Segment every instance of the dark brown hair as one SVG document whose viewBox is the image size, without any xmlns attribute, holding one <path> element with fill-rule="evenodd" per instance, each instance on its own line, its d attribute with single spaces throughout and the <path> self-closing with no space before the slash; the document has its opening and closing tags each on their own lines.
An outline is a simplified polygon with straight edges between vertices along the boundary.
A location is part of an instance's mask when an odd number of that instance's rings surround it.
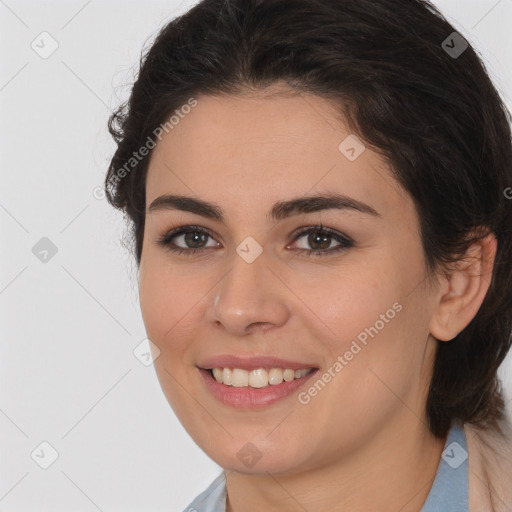
<svg viewBox="0 0 512 512">
<path fill-rule="evenodd" d="M 311 93 L 334 101 L 360 139 L 388 160 L 396 179 L 413 198 L 420 218 L 422 242 L 429 269 L 432 273 L 461 257 L 478 234 L 474 230 L 480 226 L 497 236 L 498 246 L 491 286 L 480 310 L 467 327 L 450 343 L 439 343 L 426 407 L 432 433 L 440 437 L 445 436 L 454 418 L 485 428 L 498 428 L 498 421 L 504 417 L 504 404 L 496 374 L 512 343 L 512 202 L 505 193 L 512 185 L 512 146 L 509 114 L 478 56 L 432 4 L 424 0 L 204 0 L 165 26 L 141 59 L 140 70 L 128 101 L 119 107 L 109 120 L 109 129 L 117 144 L 105 181 L 107 199 L 113 207 L 123 210 L 129 221 L 136 260 L 140 266 L 145 218 L 145 186 L 149 157 L 133 160 L 133 155 L 155 138 L 156 130 L 193 97 L 204 95 L 237 94 L 284 82 L 296 91 Z"/>
</svg>

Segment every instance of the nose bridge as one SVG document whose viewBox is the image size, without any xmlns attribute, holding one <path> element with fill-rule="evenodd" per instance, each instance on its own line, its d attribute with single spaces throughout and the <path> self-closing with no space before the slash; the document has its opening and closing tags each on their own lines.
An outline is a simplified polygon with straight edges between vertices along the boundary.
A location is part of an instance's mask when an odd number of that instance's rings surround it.
<svg viewBox="0 0 512 512">
<path fill-rule="evenodd" d="M 212 306 L 212 319 L 222 324 L 227 329 L 242 335 L 250 324 L 272 325 L 280 325 L 286 321 L 287 311 L 285 288 L 273 274 L 268 267 L 268 263 L 264 250 L 254 258 L 256 247 L 252 241 L 246 240 L 238 246 L 232 257 L 230 269 L 217 285 Z"/>
</svg>

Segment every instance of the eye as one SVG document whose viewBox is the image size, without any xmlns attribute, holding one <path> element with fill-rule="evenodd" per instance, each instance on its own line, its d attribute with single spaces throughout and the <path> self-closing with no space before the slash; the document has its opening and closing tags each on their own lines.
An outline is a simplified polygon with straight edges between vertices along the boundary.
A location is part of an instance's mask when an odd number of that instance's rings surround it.
<svg viewBox="0 0 512 512">
<path fill-rule="evenodd" d="M 308 256 L 322 256 L 342 251 L 354 246 L 354 242 L 349 237 L 329 228 L 326 228 L 321 225 L 303 228 L 294 233 L 294 237 L 293 244 L 296 244 L 298 240 L 308 235 L 304 240 L 305 244 L 310 246 L 311 250 L 306 247 L 301 247 L 293 249 Z M 162 246 L 174 253 L 191 255 L 197 253 L 216 247 L 220 247 L 220 244 L 214 240 L 213 234 L 205 228 L 197 226 L 183 226 L 172 230 L 156 241 Z M 338 246 L 330 247 L 333 241 L 337 242 Z M 212 243 L 207 246 L 208 238 L 212 238 Z"/>
<path fill-rule="evenodd" d="M 332 253 L 336 253 L 354 246 L 354 242 L 349 237 L 329 228 L 326 228 L 321 225 L 319 226 L 304 228 L 295 233 L 294 244 L 298 240 L 307 236 L 304 240 L 306 247 L 299 247 L 298 250 L 304 253 L 308 256 L 324 256 Z M 333 241 L 338 242 L 338 245 L 332 248 L 331 245 Z M 307 246 L 311 247 L 312 251 L 308 249 Z"/>
<path fill-rule="evenodd" d="M 221 244 L 214 242 L 213 245 L 207 246 L 206 242 L 208 238 L 213 238 L 212 234 L 207 230 L 198 226 L 183 226 L 181 227 L 170 231 L 157 241 L 161 245 L 170 251 L 177 253 L 184 253 L 191 254 L 202 251 L 204 248 L 217 247 Z"/>
</svg>

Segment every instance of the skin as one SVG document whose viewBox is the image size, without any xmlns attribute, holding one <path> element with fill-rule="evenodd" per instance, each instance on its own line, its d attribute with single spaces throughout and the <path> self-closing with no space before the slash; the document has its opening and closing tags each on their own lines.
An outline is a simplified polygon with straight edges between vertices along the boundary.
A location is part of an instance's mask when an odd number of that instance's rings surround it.
<svg viewBox="0 0 512 512">
<path fill-rule="evenodd" d="M 430 490 L 446 442 L 430 434 L 424 409 L 437 342 L 452 339 L 474 317 L 487 291 L 496 245 L 492 235 L 472 247 L 469 262 L 430 280 L 421 243 L 418 218 L 413 201 L 392 177 L 388 164 L 368 146 L 355 161 L 349 161 L 337 147 L 351 132 L 331 103 L 314 95 L 289 95 L 286 87 L 278 84 L 266 90 L 237 96 L 198 96 L 198 104 L 156 146 L 149 165 L 146 190 L 146 206 L 163 194 L 184 194 L 217 204 L 224 212 L 226 223 L 178 210 L 147 211 L 139 279 L 140 303 L 147 334 L 161 352 L 154 363 L 163 391 L 183 426 L 204 452 L 227 471 L 228 512 L 268 510 L 315 512 L 329 510 L 419 512 Z M 397 301 L 403 308 L 306 406 L 298 402 L 296 393 L 264 409 L 246 411 L 223 405 L 209 393 L 196 366 L 201 359 L 218 354 L 267 355 L 309 363 L 325 373 L 365 328 L 372 326 Z M 276 201 L 331 192 L 343 194 L 372 206 L 380 216 L 349 210 L 329 210 L 297 215 L 275 222 L 266 215 Z M 157 241 L 174 227 L 198 224 L 215 235 L 203 241 L 204 252 L 193 255 L 171 253 Z M 295 229 L 319 224 L 352 238 L 355 246 L 319 257 L 304 254 L 319 247 L 308 243 L 308 234 L 293 238 Z M 249 235 L 263 248 L 263 253 L 250 265 L 234 250 Z M 250 469 L 236 455 L 250 441 L 262 455 Z M 340 244 L 332 238 L 322 247 L 334 248 Z M 182 235 L 173 242 L 187 249 Z"/>
</svg>

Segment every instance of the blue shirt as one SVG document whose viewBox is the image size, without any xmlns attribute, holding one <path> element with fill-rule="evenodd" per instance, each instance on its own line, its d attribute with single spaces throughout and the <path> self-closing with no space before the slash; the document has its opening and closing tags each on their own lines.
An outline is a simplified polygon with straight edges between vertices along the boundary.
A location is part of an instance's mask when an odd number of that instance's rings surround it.
<svg viewBox="0 0 512 512">
<path fill-rule="evenodd" d="M 450 430 L 431 490 L 420 512 L 469 512 L 468 471 L 468 457 L 465 433 L 461 425 L 455 423 Z M 182 512 L 226 512 L 226 486 L 225 473 L 223 472 Z"/>
</svg>

